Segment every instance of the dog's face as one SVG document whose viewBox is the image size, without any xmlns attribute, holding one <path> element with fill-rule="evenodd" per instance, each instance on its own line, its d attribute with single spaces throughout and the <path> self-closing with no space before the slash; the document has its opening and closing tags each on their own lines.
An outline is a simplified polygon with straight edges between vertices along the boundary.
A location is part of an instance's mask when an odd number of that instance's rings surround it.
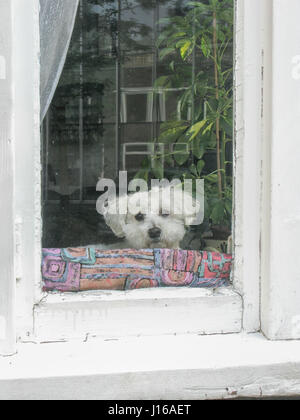
<svg viewBox="0 0 300 420">
<path fill-rule="evenodd" d="M 136 193 L 128 197 L 120 197 L 115 201 L 106 203 L 105 221 L 111 228 L 116 235 L 121 238 L 125 238 L 131 247 L 137 249 L 142 249 L 165 248 L 176 249 L 180 247 L 180 243 L 185 236 L 186 226 L 190 224 L 195 217 L 195 207 L 186 205 L 188 200 L 192 203 L 191 197 L 181 192 L 174 192 L 167 194 L 163 189 L 154 191 Z M 123 208 L 123 214 L 119 214 L 115 212 L 116 208 L 119 209 Z"/>
<path fill-rule="evenodd" d="M 159 215 L 141 212 L 135 215 L 127 214 L 126 221 L 124 228 L 124 233 L 127 240 L 132 247 L 136 249 L 150 248 L 179 248 L 179 244 L 185 235 L 185 229 L 184 222 L 180 217 L 176 217 L 172 214 L 165 214 L 161 208 Z"/>
</svg>

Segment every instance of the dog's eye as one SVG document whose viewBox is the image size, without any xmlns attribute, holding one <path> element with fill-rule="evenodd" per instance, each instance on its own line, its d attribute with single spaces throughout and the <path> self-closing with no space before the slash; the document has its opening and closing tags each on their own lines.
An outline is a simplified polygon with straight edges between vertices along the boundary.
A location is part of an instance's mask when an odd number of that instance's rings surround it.
<svg viewBox="0 0 300 420">
<path fill-rule="evenodd" d="M 143 214 L 141 213 L 140 213 L 135 216 L 136 220 L 140 222 L 144 221 L 144 217 L 145 218 Z"/>
</svg>

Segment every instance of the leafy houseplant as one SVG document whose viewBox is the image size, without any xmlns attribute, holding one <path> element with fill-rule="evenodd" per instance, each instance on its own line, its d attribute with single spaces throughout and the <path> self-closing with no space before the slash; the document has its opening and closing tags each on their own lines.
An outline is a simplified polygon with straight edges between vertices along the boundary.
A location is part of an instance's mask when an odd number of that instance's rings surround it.
<svg viewBox="0 0 300 420">
<path fill-rule="evenodd" d="M 188 3 L 188 9 L 181 15 L 160 20 L 159 25 L 163 27 L 157 40 L 160 62 L 169 66 L 168 74 L 157 78 L 155 88 L 169 90 L 183 87 L 179 101 L 181 115 L 186 115 L 190 109 L 190 118 L 179 120 L 175 118 L 161 125 L 160 134 L 155 142 L 165 144 L 167 152 L 162 156 L 157 155 L 154 164 L 146 161 L 138 176 L 142 176 L 147 180 L 151 173 L 157 177 L 168 176 L 163 167 L 162 160 L 169 165 L 169 177 L 175 174 L 183 179 L 205 178 L 206 218 L 214 225 L 218 225 L 229 234 L 231 226 L 232 208 L 232 179 L 233 97 L 232 93 L 233 65 L 233 0 L 203 0 Z"/>
</svg>

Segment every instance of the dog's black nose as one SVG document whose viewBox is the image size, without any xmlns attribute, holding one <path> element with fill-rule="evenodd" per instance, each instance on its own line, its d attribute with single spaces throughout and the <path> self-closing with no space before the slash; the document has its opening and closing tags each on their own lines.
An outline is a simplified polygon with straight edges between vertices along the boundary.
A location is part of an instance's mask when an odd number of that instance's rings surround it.
<svg viewBox="0 0 300 420">
<path fill-rule="evenodd" d="M 160 238 L 161 234 L 161 229 L 160 229 L 156 227 L 151 229 L 148 232 L 150 238 L 152 239 L 156 239 Z"/>
</svg>

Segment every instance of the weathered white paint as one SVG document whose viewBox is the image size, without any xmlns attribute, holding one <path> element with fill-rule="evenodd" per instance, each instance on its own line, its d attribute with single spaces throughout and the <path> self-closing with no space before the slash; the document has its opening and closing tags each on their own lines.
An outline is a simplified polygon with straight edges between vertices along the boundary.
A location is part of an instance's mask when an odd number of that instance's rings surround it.
<svg viewBox="0 0 300 420">
<path fill-rule="evenodd" d="M 14 23 L 13 73 L 15 90 L 15 102 L 14 106 L 15 122 L 16 163 L 15 172 L 15 205 L 16 219 L 15 226 L 17 243 L 16 256 L 16 265 L 18 281 L 17 306 L 17 331 L 18 337 L 33 333 L 33 307 L 36 299 L 40 294 L 41 233 L 41 202 L 40 185 L 41 181 L 39 103 L 39 0 L 12 0 Z"/>
<path fill-rule="evenodd" d="M 6 60 L 4 56 L 0 55 L 0 80 L 5 80 L 6 78 Z"/>
<path fill-rule="evenodd" d="M 262 244 L 264 255 L 264 267 L 262 279 L 262 325 L 264 333 L 271 339 L 300 339 L 300 328 L 299 324 L 300 310 L 300 275 L 299 264 L 300 210 L 300 184 L 299 163 L 300 151 L 299 132 L 300 110 L 300 80 L 295 75 L 294 57 L 299 56 L 300 50 L 299 40 L 300 36 L 299 18 L 300 14 L 300 2 L 296 0 L 290 0 L 287 7 L 287 2 L 283 0 L 273 0 L 266 12 L 272 24 L 266 34 L 265 43 L 267 72 L 265 74 L 265 97 L 266 101 L 264 118 L 266 122 L 264 135 L 265 147 L 265 154 L 269 155 L 264 168 L 264 176 L 267 180 L 267 186 L 265 190 L 264 213 L 266 225 L 262 239 Z"/>
<path fill-rule="evenodd" d="M 101 341 L 73 342 L 56 345 L 20 345 L 18 355 L 8 359 L 0 358 L 0 398 L 93 399 L 105 398 L 144 399 L 219 398 L 290 395 L 300 394 L 300 342 L 271 342 L 258 335 L 235 334 L 231 336 L 199 337 L 192 335 Z M 264 22 L 263 28 L 264 50 L 263 187 L 262 233 L 262 324 L 264 333 L 270 338 L 300 338 L 299 271 L 297 267 L 299 228 L 299 177 L 297 171 L 299 151 L 298 124 L 300 109 L 298 69 L 296 59 L 299 55 L 298 32 L 299 1 L 290 0 L 288 8 L 284 0 L 263 0 Z M 5 20 L 0 26 L 0 56 L 7 39 L 9 19 L 5 19 L 5 8 L 11 5 L 21 13 L 15 15 L 16 35 L 14 43 L 15 58 L 20 66 L 16 99 L 19 104 L 18 115 L 20 126 L 16 140 L 18 144 L 18 193 L 23 194 L 18 199 L 19 216 L 23 227 L 23 257 L 20 302 L 25 302 L 20 330 L 24 336 L 27 328 L 32 332 L 33 278 L 39 283 L 39 241 L 40 237 L 38 131 L 36 94 L 38 90 L 37 35 L 38 2 L 31 0 L 0 0 L 0 21 Z M 143 309 L 160 304 L 163 293 L 172 293 L 164 301 L 168 305 L 160 313 L 169 315 L 168 322 L 164 321 L 164 327 L 174 334 L 175 322 L 182 326 L 183 319 L 196 312 L 201 324 L 212 310 L 207 302 L 212 301 L 218 314 L 218 304 L 231 301 L 229 308 L 239 307 L 241 301 L 235 295 L 222 297 L 197 295 L 198 302 L 192 300 L 182 292 L 181 304 L 173 294 L 180 291 L 159 291 L 153 300 L 155 291 L 146 291 L 136 307 L 135 319 L 130 311 L 133 294 L 122 294 L 118 297 L 109 294 L 98 297 L 92 311 L 92 330 L 87 310 L 94 294 L 53 296 L 36 308 L 38 329 L 46 337 L 64 337 L 74 330 L 70 323 L 75 322 L 75 336 L 82 337 L 84 321 L 88 327 L 83 330 L 113 336 L 124 318 L 135 320 L 137 327 L 133 334 L 141 327 L 139 319 Z M 5 353 L 10 353 L 14 347 L 13 307 L 14 297 L 12 235 L 14 225 L 11 212 L 2 207 L 10 202 L 13 186 L 8 188 L 11 178 L 12 149 L 8 135 L 10 124 L 5 128 L 3 114 L 0 125 L 0 156 L 5 165 L 0 165 L 1 191 L 7 192 L 6 199 L 0 201 L 1 228 L 0 247 L 5 243 L 7 254 L 1 254 L 0 336 L 5 337 Z M 249 264 L 251 254 L 257 259 L 255 248 L 251 248 L 257 237 L 256 200 L 253 219 L 251 212 L 236 208 L 237 215 L 249 216 L 237 229 L 237 267 L 235 283 L 249 304 L 245 306 L 244 325 L 251 330 L 257 321 L 256 311 L 249 305 L 256 304 L 256 277 L 254 288 L 240 275 L 245 257 Z M 102 301 L 108 310 L 102 312 L 102 321 L 108 318 L 113 320 L 114 331 L 102 330 L 97 317 Z M 0 80 L 0 112 L 10 104 L 2 98 L 3 88 L 10 79 L 10 63 L 7 59 L 7 81 Z M 253 95 L 248 105 L 241 107 L 236 131 L 243 133 L 245 115 L 241 112 L 256 102 Z M 237 103 L 256 86 L 250 76 L 248 88 L 237 89 Z M 254 0 L 237 0 L 238 7 L 244 4 L 244 13 Z M 217 318 L 219 323 L 221 314 L 228 322 L 227 308 L 223 306 Z M 241 176 L 240 190 L 251 183 Z M 237 162 L 245 156 L 244 151 L 237 148 Z M 148 334 L 155 331 L 148 318 L 146 325 Z M 108 305 L 110 301 L 120 301 L 124 311 L 117 309 L 119 304 Z M 78 299 L 80 308 L 77 320 L 75 304 Z M 23 94 L 28 95 L 29 102 L 21 103 Z M 254 24 L 252 31 L 253 39 L 257 38 Z M 253 251 L 247 254 L 246 241 Z M 248 240 L 238 242 L 243 234 Z M 254 226 L 253 237 L 248 230 Z M 2 352 L 4 343 L 0 338 L 0 345 Z M 181 310 L 178 315 L 175 310 L 176 306 Z M 55 326 L 61 328 L 56 335 Z M 71 319 L 63 320 L 62 314 Z M 246 148 L 248 157 L 252 151 Z M 70 316 L 65 308 L 71 308 Z M 28 90 L 23 86 L 28 82 Z M 27 164 L 22 164 L 22 156 Z M 52 309 L 53 324 L 50 317 Z"/>
<path fill-rule="evenodd" d="M 262 229 L 261 240 L 261 306 L 266 305 L 268 306 L 261 309 L 261 318 L 263 331 L 267 331 L 265 327 L 269 321 L 266 316 L 269 311 L 269 306 L 268 291 L 271 283 L 270 270 L 270 257 L 271 235 L 270 237 L 271 225 L 270 221 L 271 217 L 271 164 L 272 112 L 272 70 L 273 66 L 272 59 L 273 8 L 273 0 L 266 0 L 263 4 L 263 12 L 266 19 L 270 19 L 265 23 L 263 38 L 263 118 L 263 135 L 262 152 L 263 156 L 262 163 L 263 186 L 262 195 L 262 214 L 261 229 Z"/>
<path fill-rule="evenodd" d="M 260 228 L 261 206 L 261 104 L 262 100 L 261 85 L 262 51 L 262 37 L 261 33 L 262 25 L 261 0 L 237 0 L 236 4 L 235 35 L 236 40 L 235 63 L 235 154 L 234 158 L 235 166 L 235 185 L 234 222 L 235 256 L 234 285 L 243 297 L 244 302 L 243 323 L 244 330 L 248 332 L 258 331 L 260 327 L 259 309 L 260 281 Z"/>
<path fill-rule="evenodd" d="M 140 400 L 183 399 L 208 399 L 246 397 L 291 396 L 300 395 L 300 342 L 272 342 L 257 334 L 236 334 L 223 336 L 185 336 L 137 338 L 108 341 L 90 339 L 84 343 L 70 343 L 35 345 L 31 344 L 21 345 L 17 355 L 9 359 L 0 359 L 0 399 L 44 399 L 48 400 L 65 399 L 77 400 L 104 399 Z"/>
<path fill-rule="evenodd" d="M 85 339 L 88 334 L 108 338 L 114 338 L 130 336 L 137 336 L 173 334 L 198 334 L 237 333 L 241 331 L 242 298 L 231 289 L 210 290 L 200 289 L 176 289 L 164 289 L 138 290 L 126 292 L 93 292 L 74 294 L 64 294 L 50 295 L 37 306 L 34 311 L 35 327 L 35 336 L 29 338 L 38 342 L 68 340 L 72 338 Z"/>
<path fill-rule="evenodd" d="M 15 272 L 17 283 L 22 280 L 23 275 L 22 270 L 23 263 L 22 258 L 23 258 L 22 235 L 23 222 L 22 218 L 16 216 L 15 221 Z"/>
<path fill-rule="evenodd" d="M 240 295 L 233 293 L 229 296 L 216 297 L 209 292 L 190 290 L 186 292 L 165 290 L 155 292 L 147 290 L 143 294 L 147 297 L 145 308 L 143 299 L 135 298 L 135 291 L 130 294 L 112 292 L 113 299 L 108 303 L 106 294 L 100 292 L 95 295 L 89 293 L 86 298 L 67 295 L 59 301 L 49 295 L 42 303 L 37 302 L 34 313 L 35 335 L 30 334 L 28 339 L 43 340 L 67 339 L 93 333 L 100 335 L 110 334 L 114 335 L 159 334 L 195 332 L 210 333 L 228 333 L 240 331 L 242 319 L 242 304 Z M 237 159 L 235 200 L 237 204 L 235 213 L 236 247 L 236 267 L 234 279 L 235 286 L 244 299 L 244 315 L 243 324 L 245 330 L 250 332 L 259 330 L 259 268 L 260 172 L 260 151 L 261 61 L 261 39 L 260 35 L 261 23 L 257 16 L 257 10 L 246 0 L 238 0 L 237 4 L 236 25 L 236 111 L 237 115 L 236 132 L 236 155 Z M 251 169 L 253 174 L 252 179 L 244 173 Z M 166 310 L 165 299 L 167 295 L 170 306 Z M 259 10 L 259 0 L 256 0 L 256 5 Z M 253 160 L 257 163 L 253 168 Z M 258 111 L 253 114 L 253 108 Z M 186 299 L 183 305 L 183 295 Z M 188 307 L 190 312 L 184 312 Z M 142 311 L 143 317 L 138 316 Z M 172 316 L 168 315 L 171 310 Z M 23 334 L 22 339 L 26 339 Z"/>
<path fill-rule="evenodd" d="M 0 189 L 1 193 L 0 206 L 1 233 L 0 236 L 0 316 L 2 320 L 2 324 L 0 340 L 0 354 L 12 354 L 15 350 L 15 332 L 14 313 L 15 287 L 14 264 L 14 206 L 13 202 L 14 198 L 14 144 L 13 121 L 13 100 L 12 53 L 12 12 L 11 3 L 4 0 L 0 0 L 0 54 L 3 58 L 2 63 L 2 76 L 6 76 L 0 78 Z M 3 62 L 5 65 L 7 74 L 3 74 Z"/>
<path fill-rule="evenodd" d="M 4 316 L 0 316 L 0 340 L 4 341 L 6 338 L 6 318 Z"/>
<path fill-rule="evenodd" d="M 15 202 L 17 218 L 22 221 L 18 226 L 18 254 L 22 263 L 18 270 L 21 274 L 18 297 L 18 334 L 23 340 L 26 336 L 37 337 L 39 331 L 43 333 L 48 327 L 43 320 L 53 313 L 52 330 L 63 331 L 64 338 L 73 336 L 70 322 L 66 324 L 65 331 L 61 324 L 61 315 L 55 315 L 54 304 L 49 297 L 40 305 L 40 238 L 41 228 L 40 205 L 40 154 L 39 131 L 39 103 L 38 98 L 39 76 L 38 53 L 39 49 L 38 24 L 38 0 L 12 0 L 14 14 L 14 62 L 16 131 L 16 198 Z M 272 0 L 261 2 L 254 0 L 236 0 L 237 9 L 236 30 L 236 76 L 235 80 L 236 94 L 236 183 L 235 187 L 236 205 L 235 211 L 236 259 L 236 269 L 234 275 L 234 284 L 244 300 L 244 311 L 243 324 L 245 331 L 256 331 L 259 327 L 259 218 L 264 217 L 267 224 L 263 223 L 263 256 L 268 255 L 267 241 L 269 225 L 268 218 L 270 213 L 266 211 L 260 214 L 260 123 L 261 97 L 260 93 L 261 45 L 260 27 L 266 33 L 269 14 L 261 15 L 261 5 L 266 9 Z M 96 329 L 96 333 L 102 334 L 96 319 L 100 312 L 103 319 L 115 319 L 114 315 L 121 312 L 116 309 L 111 318 L 105 318 L 106 310 L 102 311 L 103 301 L 102 296 L 90 297 L 80 304 L 79 325 L 76 320 L 78 310 L 72 298 L 67 296 L 63 306 L 69 308 L 64 312 L 70 314 L 75 323 L 74 336 L 81 335 L 85 329 L 86 334 Z M 223 306 L 231 308 L 225 318 L 225 324 L 213 327 L 210 320 L 214 317 L 202 318 L 195 330 L 209 333 L 213 331 L 232 332 L 238 325 L 236 309 L 232 310 L 230 298 L 222 296 Z M 265 268 L 263 265 L 264 293 L 263 305 L 265 325 L 269 322 L 265 314 L 270 313 L 271 294 L 273 278 L 265 276 Z M 199 302 L 193 301 L 192 296 L 186 296 L 186 307 L 193 306 L 192 314 L 199 307 L 207 306 L 207 311 L 215 312 L 214 298 L 197 295 Z M 141 302 L 123 293 L 121 300 L 116 294 L 113 302 L 121 302 L 122 307 L 139 314 Z M 263 178 L 264 192 L 268 191 L 268 143 L 264 134 L 263 153 L 265 169 Z M 293 338 L 298 328 L 297 318 L 298 313 L 294 311 L 289 319 Z M 296 50 L 293 57 L 289 57 L 290 75 L 295 74 L 297 63 L 292 59 L 298 55 Z M 172 305 L 183 307 L 181 298 L 173 295 Z M 36 331 L 34 335 L 32 311 L 35 302 Z M 296 213 L 291 212 L 287 219 L 297 223 Z M 161 326 L 161 331 L 173 331 L 169 324 Z M 268 48 L 265 52 L 265 71 L 268 67 Z M 266 109 L 271 90 L 263 99 Z M 186 317 L 186 328 L 181 332 L 187 332 L 190 320 Z M 240 298 L 235 294 L 236 304 L 235 308 L 239 307 Z M 148 309 L 149 318 L 154 306 L 149 304 Z M 216 318 L 219 322 L 221 318 L 220 313 L 216 310 Z M 277 312 L 277 316 L 282 319 L 285 312 Z M 162 320 L 165 313 L 162 305 L 160 313 Z M 91 301 L 96 309 L 89 311 Z M 155 333 L 149 325 L 147 333 Z M 115 332 L 119 328 L 114 320 Z M 183 327 L 183 314 L 180 322 Z M 267 117 L 264 121 L 266 131 Z M 263 258 L 263 264 L 269 260 Z M 151 291 L 144 291 L 150 296 Z M 108 323 L 105 327 L 110 331 Z M 137 334 L 132 330 L 129 334 Z M 292 225 L 286 221 L 286 226 Z M 116 308 L 120 304 L 114 303 Z M 233 323 L 229 325 L 230 318 Z"/>
<path fill-rule="evenodd" d="M 297 55 L 292 58 L 292 78 L 297 81 L 298 80 L 300 80 L 300 55 Z"/>
</svg>

